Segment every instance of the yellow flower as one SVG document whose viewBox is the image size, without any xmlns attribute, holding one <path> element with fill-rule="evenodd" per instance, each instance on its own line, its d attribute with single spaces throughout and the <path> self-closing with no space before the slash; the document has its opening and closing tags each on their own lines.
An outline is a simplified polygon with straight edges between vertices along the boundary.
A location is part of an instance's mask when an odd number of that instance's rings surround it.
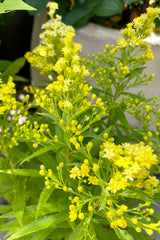
<svg viewBox="0 0 160 240">
<path fill-rule="evenodd" d="M 73 179 L 81 177 L 80 176 L 80 169 L 76 166 L 70 170 L 70 178 L 74 178 Z"/>
<path fill-rule="evenodd" d="M 115 193 L 120 190 L 124 190 L 128 185 L 128 183 L 127 179 L 120 174 L 120 172 L 117 172 L 113 178 L 112 177 L 108 185 L 108 190 L 113 191 L 111 192 Z"/>
<path fill-rule="evenodd" d="M 110 226 L 112 226 L 110 227 L 114 229 L 117 228 L 117 223 L 118 222 L 115 221 L 111 222 Z"/>
<path fill-rule="evenodd" d="M 71 211 L 75 210 L 75 205 L 71 204 L 69 207 L 70 212 Z"/>
<path fill-rule="evenodd" d="M 77 196 L 75 197 L 74 197 L 73 201 L 76 203 L 80 202 L 79 201 L 79 197 Z"/>
<path fill-rule="evenodd" d="M 71 222 L 75 221 L 77 218 L 77 212 L 75 210 L 71 210 L 73 211 L 70 211 L 69 217 Z"/>
<path fill-rule="evenodd" d="M 83 187 L 82 186 L 78 186 L 78 192 L 82 192 L 83 191 Z"/>
<path fill-rule="evenodd" d="M 94 210 L 93 206 L 89 205 L 88 207 L 88 211 L 91 212 Z"/>
<path fill-rule="evenodd" d="M 82 220 L 84 219 L 84 213 L 80 212 L 78 215 L 78 217 L 81 221 Z"/>
<path fill-rule="evenodd" d="M 118 216 L 122 216 L 124 213 L 123 208 L 122 210 L 121 208 L 116 211 L 116 212 Z"/>
<path fill-rule="evenodd" d="M 84 164 L 81 165 L 80 175 L 83 177 L 85 177 L 89 176 L 89 172 L 90 170 L 88 165 Z"/>
<path fill-rule="evenodd" d="M 93 166 L 93 171 L 96 172 L 99 170 L 99 165 L 94 163 Z"/>
<path fill-rule="evenodd" d="M 109 219 L 113 219 L 114 215 L 110 210 L 107 214 L 107 215 Z"/>
<path fill-rule="evenodd" d="M 136 225 L 138 222 L 139 221 L 135 218 L 133 218 L 132 217 L 131 222 Z"/>
<path fill-rule="evenodd" d="M 145 229 L 145 230 L 148 235 L 152 235 L 153 234 L 153 230 L 151 229 Z"/>
<path fill-rule="evenodd" d="M 121 228 L 123 228 L 123 229 L 127 227 L 127 223 L 125 219 L 122 217 L 116 221 L 118 226 Z"/>
<path fill-rule="evenodd" d="M 88 183 L 94 185 L 98 185 L 99 180 L 98 179 L 97 177 L 93 176 L 89 176 L 88 179 Z"/>
<path fill-rule="evenodd" d="M 109 199 L 107 201 L 107 205 L 111 206 L 113 203 L 113 201 Z"/>
</svg>

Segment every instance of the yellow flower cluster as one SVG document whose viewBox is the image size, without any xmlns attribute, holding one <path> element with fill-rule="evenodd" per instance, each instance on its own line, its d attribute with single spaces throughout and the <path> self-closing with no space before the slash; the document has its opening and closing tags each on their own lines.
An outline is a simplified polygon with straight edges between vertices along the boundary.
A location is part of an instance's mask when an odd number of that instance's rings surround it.
<svg viewBox="0 0 160 240">
<path fill-rule="evenodd" d="M 0 120 L 3 120 L 2 121 L 0 125 L 0 148 L 2 152 L 5 148 L 7 149 L 8 147 L 11 148 L 18 144 L 17 134 L 18 135 L 19 134 L 16 130 L 17 126 L 19 126 L 23 124 L 26 120 L 28 113 L 28 109 L 30 109 L 32 105 L 29 101 L 29 95 L 27 95 L 21 100 L 23 101 L 17 101 L 16 97 L 16 93 L 15 84 L 12 77 L 9 77 L 8 81 L 9 82 L 5 83 L 0 82 Z"/>
<path fill-rule="evenodd" d="M 61 168 L 66 167 L 68 171 L 67 163 L 64 167 L 64 163 L 60 163 L 57 167 L 58 174 L 55 175 L 51 169 L 47 171 L 43 165 L 40 168 L 40 174 L 45 177 L 45 184 L 49 189 L 53 184 L 57 188 L 69 193 L 71 203 L 69 206 L 69 218 L 71 222 L 78 220 L 83 220 L 92 218 L 94 214 L 99 214 L 106 218 L 111 228 L 115 229 L 118 228 L 125 229 L 129 226 L 132 226 L 138 232 L 145 230 L 147 234 L 152 234 L 154 230 L 160 232 L 160 222 L 154 223 L 151 222 L 151 216 L 154 212 L 154 209 L 150 206 L 151 202 L 144 200 L 148 193 L 148 199 L 152 197 L 149 197 L 158 191 L 159 183 L 155 176 L 151 176 L 150 171 L 153 165 L 157 164 L 157 158 L 150 146 L 143 144 L 145 143 L 133 144 L 125 143 L 121 145 L 115 145 L 112 138 L 108 139 L 108 134 L 104 133 L 104 143 L 100 146 L 99 159 L 92 158 L 91 154 L 91 150 L 93 146 L 92 142 L 88 142 L 88 143 L 81 153 L 88 155 L 88 159 L 84 159 L 83 163 L 78 163 L 69 170 L 69 178 L 66 182 L 66 177 L 63 173 Z M 122 205 L 122 199 L 129 198 L 131 197 L 144 202 L 139 204 L 135 207 L 127 206 L 127 203 Z M 143 191 L 139 190 L 143 188 Z"/>
<path fill-rule="evenodd" d="M 15 141 L 17 141 L 17 143 L 21 141 L 28 141 L 33 142 L 33 146 L 34 148 L 38 147 L 39 144 L 48 142 L 46 143 L 58 142 L 58 138 L 56 134 L 54 137 L 52 136 L 48 127 L 48 124 L 43 124 L 45 123 L 40 124 L 36 121 L 33 122 L 33 124 L 30 120 L 26 120 L 24 124 L 20 125 L 17 122 L 16 124 L 16 128 L 14 132 L 14 136 L 11 139 L 11 143 Z"/>
<path fill-rule="evenodd" d="M 148 235 L 152 235 L 155 229 L 158 233 L 160 230 L 160 221 L 156 223 L 151 223 L 151 216 L 154 212 L 154 210 L 151 206 L 150 207 L 151 203 L 146 201 L 144 204 L 140 203 L 139 203 L 137 207 L 129 208 L 125 205 L 124 204 L 120 205 L 117 207 L 115 202 L 108 200 L 107 202 L 107 206 L 106 217 L 109 219 L 111 228 L 115 229 L 115 228 L 119 227 L 123 229 L 128 228 L 126 227 L 132 225 L 134 229 L 138 232 L 142 232 L 142 229 L 145 230 Z"/>
<path fill-rule="evenodd" d="M 51 76 L 55 69 L 54 65 L 56 64 L 57 60 L 61 58 L 63 54 L 62 53 L 62 49 L 65 48 L 66 33 L 70 33 L 70 34 L 74 33 L 74 29 L 70 26 L 66 26 L 65 24 L 61 22 L 61 17 L 57 14 L 55 19 L 54 16 L 55 11 L 58 7 L 59 6 L 55 3 L 51 2 L 48 3 L 50 20 L 46 22 L 46 23 L 42 25 L 42 29 L 45 29 L 45 31 L 39 35 L 42 43 L 37 46 L 33 51 L 33 53 L 29 52 L 27 52 L 25 56 L 27 59 L 31 64 L 33 66 L 40 70 L 41 74 L 47 77 Z M 58 64 L 57 67 L 58 69 Z"/>
<path fill-rule="evenodd" d="M 70 178 L 82 180 L 82 179 L 87 177 L 88 179 L 88 184 L 94 185 L 98 185 L 98 181 L 99 182 L 97 177 L 95 176 L 90 175 L 90 171 L 91 169 L 93 173 L 94 172 L 97 172 L 99 170 L 99 166 L 98 164 L 94 164 L 92 168 L 92 169 L 90 168 L 88 159 L 85 159 L 83 164 L 80 167 L 80 169 L 77 165 L 73 167 L 70 171 Z M 86 180 L 85 181 L 86 183 Z"/>
<path fill-rule="evenodd" d="M 158 16 L 160 13 L 160 9 L 156 8 L 147 8 L 147 13 L 145 14 L 141 14 L 141 16 L 134 19 L 133 22 L 128 24 L 126 29 L 122 30 L 122 34 L 125 40 L 126 40 L 129 38 L 131 38 L 133 41 L 133 38 L 138 39 L 143 39 L 149 36 L 150 36 L 151 32 L 155 25 L 154 26 L 154 21 Z"/>
<path fill-rule="evenodd" d="M 71 198 L 72 202 L 73 203 L 69 206 L 70 214 L 69 212 L 69 217 L 71 222 L 76 220 L 77 218 L 81 220 L 82 220 L 86 217 L 85 216 L 83 212 L 81 212 L 81 207 L 82 207 L 78 196 L 74 197 L 72 200 Z"/>
<path fill-rule="evenodd" d="M 37 48 L 33 50 L 33 53 L 27 53 L 26 57 L 32 65 L 41 70 L 41 73 L 53 80 L 44 90 L 39 89 L 35 90 L 34 98 L 37 104 L 51 114 L 55 122 L 58 122 L 60 127 L 67 136 L 67 140 L 70 140 L 70 145 L 74 145 L 76 149 L 80 148 L 83 140 L 83 132 L 89 129 L 92 124 L 100 120 L 102 116 L 107 115 L 107 109 L 104 105 L 101 98 L 96 98 L 95 93 L 91 96 L 90 92 L 93 88 L 84 81 L 85 76 L 89 75 L 89 72 L 84 65 L 82 60 L 78 53 L 81 49 L 81 45 L 72 41 L 75 34 L 73 29 L 63 24 L 59 16 L 53 18 L 56 7 L 53 2 L 48 4 L 51 13 L 49 13 L 51 19 L 44 25 L 45 31 L 41 35 L 42 43 Z M 51 49 L 56 52 L 51 56 Z"/>
<path fill-rule="evenodd" d="M 159 180 L 154 177 L 150 176 L 150 170 L 152 166 L 158 164 L 157 155 L 153 154 L 152 148 L 148 145 L 145 146 L 144 143 L 133 144 L 125 143 L 121 145 L 115 145 L 113 142 L 107 141 L 103 143 L 102 148 L 103 149 L 100 153 L 103 159 L 105 159 L 111 162 L 114 170 L 112 178 L 109 181 L 107 188 L 108 191 L 115 193 L 120 190 L 124 190 L 128 187 L 144 188 L 150 195 L 154 195 L 154 190 L 159 184 Z"/>
<path fill-rule="evenodd" d="M 11 77 L 9 77 L 8 82 L 5 84 L 0 82 L 0 115 L 2 115 L 6 113 L 6 112 L 12 110 L 10 109 L 16 110 L 17 108 L 17 102 L 15 96 L 16 92 L 15 85 L 13 81 L 13 78 Z"/>
</svg>

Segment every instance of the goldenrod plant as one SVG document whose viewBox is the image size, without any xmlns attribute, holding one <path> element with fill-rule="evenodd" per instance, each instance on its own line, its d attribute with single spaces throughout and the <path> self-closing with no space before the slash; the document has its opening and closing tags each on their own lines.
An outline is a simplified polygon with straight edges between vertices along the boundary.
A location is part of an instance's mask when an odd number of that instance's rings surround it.
<svg viewBox="0 0 160 240">
<path fill-rule="evenodd" d="M 11 75 L 7 83 L 3 83 L 3 77 L 0 84 L 0 132 L 1 140 L 0 187 L 1 195 L 7 200 L 8 205 L 0 205 L 0 228 L 2 232 L 7 230 L 6 237 L 10 240 L 18 239 L 29 240 L 102 240 L 106 239 L 135 240 L 151 240 L 154 231 L 160 233 L 160 216 L 153 210 L 159 195 L 159 180 L 157 176 L 159 161 L 159 132 L 160 112 L 155 112 L 158 104 L 158 98 L 151 100 L 139 94 L 133 94 L 129 92 L 130 87 L 147 84 L 154 77 L 143 73 L 145 63 L 153 57 L 149 46 L 144 40 L 150 33 L 154 26 L 154 21 L 160 13 L 159 9 L 148 8 L 147 13 L 143 15 L 127 26 L 122 32 L 124 39 L 117 41 L 117 46 L 106 46 L 104 52 L 93 56 L 91 60 L 86 61 L 79 56 L 81 45 L 74 42 L 75 30 L 61 22 L 61 17 L 54 14 L 59 5 L 53 2 L 48 2 L 50 20 L 41 27 L 45 30 L 40 36 L 41 42 L 32 52 L 28 52 L 25 56 L 32 65 L 40 70 L 41 74 L 48 78 L 48 85 L 44 87 L 25 87 L 26 94 L 22 100 L 17 100 L 15 86 Z M 133 129 L 125 116 L 126 111 L 136 117 L 142 124 L 141 128 Z M 96 79 L 98 87 L 89 85 L 85 80 L 91 73 L 92 78 Z M 156 130 L 149 129 L 152 119 L 155 124 Z M 121 53 L 121 57 L 114 56 L 117 51 Z M 157 140 L 157 145 L 152 146 Z M 151 117 L 146 120 L 147 116 Z"/>
<path fill-rule="evenodd" d="M 98 87 L 94 87 L 93 91 L 97 96 L 102 98 L 105 105 L 108 109 L 108 116 L 104 117 L 104 121 L 101 123 L 108 127 L 112 125 L 113 135 L 121 141 L 123 141 L 124 135 L 127 140 L 132 141 L 137 141 L 137 139 L 148 141 L 149 145 L 154 146 L 158 154 L 160 145 L 159 138 L 159 130 L 160 132 L 159 123 L 159 99 L 156 95 L 153 99 L 148 99 L 143 92 L 133 93 L 130 89 L 145 85 L 149 85 L 152 80 L 153 80 L 154 74 L 149 74 L 145 71 L 144 73 L 146 62 L 152 60 L 153 56 L 151 46 L 144 40 L 149 36 L 154 27 L 154 20 L 160 9 L 148 8 L 146 14 L 142 14 L 141 17 L 136 18 L 133 22 L 128 24 L 126 28 L 121 30 L 123 39 L 117 39 L 117 45 L 110 46 L 107 44 L 103 53 L 101 52 L 96 55 L 94 53 L 89 59 L 86 64 L 91 70 L 91 77 Z M 135 119 L 139 121 L 140 128 L 133 129 L 127 119 L 127 113 L 131 114 Z"/>
</svg>

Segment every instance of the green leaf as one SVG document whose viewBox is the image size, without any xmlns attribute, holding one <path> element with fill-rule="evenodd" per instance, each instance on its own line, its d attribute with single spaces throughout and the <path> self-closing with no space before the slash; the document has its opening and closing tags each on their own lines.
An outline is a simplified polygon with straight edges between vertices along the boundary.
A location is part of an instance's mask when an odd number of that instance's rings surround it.
<svg viewBox="0 0 160 240">
<path fill-rule="evenodd" d="M 22 0 L 6 0 L 2 3 L 0 3 L 0 13 L 4 13 L 9 11 L 18 10 L 36 10 L 36 9 L 23 2 Z"/>
<path fill-rule="evenodd" d="M 38 115 L 45 116 L 53 120 L 54 120 L 54 122 L 58 120 L 53 114 L 46 112 L 42 113 L 37 113 Z"/>
<path fill-rule="evenodd" d="M 12 229 L 17 227 L 18 229 L 19 225 L 17 221 L 17 219 L 13 219 L 15 220 L 8 221 L 3 224 L 0 225 L 0 232 L 7 231 L 5 230 L 9 231 L 7 230 L 12 230 Z"/>
<path fill-rule="evenodd" d="M 96 14 L 98 16 L 105 17 L 109 17 L 115 15 L 121 14 L 123 9 L 123 1 L 121 0 L 113 0 L 115 1 L 107 0 L 102 0 L 96 7 L 94 10 L 94 14 Z"/>
<path fill-rule="evenodd" d="M 103 240 L 107 239 L 110 240 L 119 240 L 119 239 L 116 235 L 114 231 L 114 230 L 109 227 L 110 228 L 106 228 L 99 224 L 97 224 L 99 225 L 95 224 L 95 228 L 98 239 Z"/>
<path fill-rule="evenodd" d="M 96 139 L 102 141 L 102 136 L 100 135 L 98 135 L 92 132 L 86 132 L 82 135 L 85 137 L 89 137 L 93 139 Z"/>
<path fill-rule="evenodd" d="M 113 230 L 115 231 L 115 232 L 119 238 L 119 239 L 124 240 L 136 240 L 131 236 L 133 235 L 129 234 L 126 230 L 119 229 L 121 228 L 117 228 Z"/>
<path fill-rule="evenodd" d="M 25 64 L 26 63 L 26 59 L 23 57 L 16 59 L 15 61 L 11 63 L 7 69 L 1 74 L 1 78 L 4 79 L 2 80 L 6 82 L 7 81 L 9 76 L 13 76 L 17 74 Z"/>
<path fill-rule="evenodd" d="M 83 224 L 84 221 L 81 221 L 76 227 L 73 231 L 71 235 L 69 236 L 68 240 L 80 240 L 85 238 L 83 238 L 85 234 L 84 228 L 85 228 Z"/>
<path fill-rule="evenodd" d="M 44 187 L 42 191 L 38 200 L 38 203 L 37 204 L 35 218 L 37 219 L 41 213 L 42 208 L 43 210 L 44 205 L 48 200 L 52 193 L 55 187 L 53 186 L 51 186 L 50 189 L 47 189 L 47 187 Z"/>
<path fill-rule="evenodd" d="M 128 92 L 122 92 L 121 94 L 123 95 L 132 97 L 134 99 L 138 99 L 140 101 L 149 102 L 154 98 L 150 98 L 148 99 L 149 98 L 144 98 L 144 97 L 137 94 L 132 93 Z"/>
<path fill-rule="evenodd" d="M 98 3 L 97 0 L 88 0 L 83 2 L 85 3 L 80 5 L 79 4 L 75 5 L 77 6 L 73 8 L 72 11 L 71 11 L 66 14 L 65 15 L 63 19 L 66 24 L 68 25 L 72 25 L 76 28 L 84 26 L 88 21 L 93 14 L 94 7 L 95 9 Z"/>
<path fill-rule="evenodd" d="M 116 119 L 120 121 L 123 125 L 125 128 L 130 129 L 131 129 L 128 121 L 124 113 L 122 112 L 124 111 L 120 111 L 122 110 L 118 107 L 116 108 L 115 109 Z"/>
<path fill-rule="evenodd" d="M 7 169 L 3 170 L 0 170 L 0 174 L 1 173 L 12 175 L 26 176 L 33 177 L 41 177 L 38 170 L 26 169 Z"/>
<path fill-rule="evenodd" d="M 12 208 L 11 207 L 10 205 L 1 205 L 0 203 L 0 213 L 3 213 L 8 211 Z"/>
<path fill-rule="evenodd" d="M 100 210 L 105 208 L 106 207 L 106 203 L 108 198 L 108 192 L 104 192 L 101 196 L 100 201 Z"/>
<path fill-rule="evenodd" d="M 7 60 L 0 60 L 0 72 L 2 72 L 6 70 L 10 65 L 12 62 Z"/>
<path fill-rule="evenodd" d="M 51 150 L 53 151 L 57 151 L 60 147 L 61 145 L 57 143 L 49 146 L 47 146 L 43 148 L 38 150 L 32 154 L 26 157 L 21 163 L 22 164 L 25 162 L 30 160 L 43 154 Z"/>
<path fill-rule="evenodd" d="M 89 10 L 83 7 L 78 7 L 80 8 L 77 8 L 73 10 L 67 14 L 66 15 L 64 19 L 64 20 L 67 25 L 72 25 L 76 24 L 76 22 L 88 16 L 88 20 L 90 18 L 90 14 L 91 14 Z"/>
<path fill-rule="evenodd" d="M 41 230 L 46 229 L 52 227 L 50 226 L 54 227 L 54 225 L 65 221 L 67 220 L 68 216 L 66 213 L 59 213 L 61 214 L 56 214 L 48 216 L 46 216 L 34 221 L 29 224 L 25 226 L 21 229 L 19 230 L 10 237 L 9 236 L 8 240 L 12 240 L 17 239 L 19 238 L 35 232 Z"/>
<path fill-rule="evenodd" d="M 44 240 L 48 239 L 48 237 L 51 233 L 53 231 L 52 227 L 51 229 L 44 229 L 46 230 L 36 232 L 32 238 L 29 239 L 31 240 Z"/>
<path fill-rule="evenodd" d="M 59 207 L 57 203 L 57 202 L 55 203 L 45 203 L 43 207 L 43 210 L 41 210 L 41 215 L 45 216 L 45 215 L 53 213 L 57 213 L 58 209 L 59 211 Z M 25 217 L 28 216 L 26 217 L 34 216 L 36 212 L 36 207 L 38 206 L 34 205 L 29 206 L 25 207 L 24 212 Z M 10 212 L 2 214 L 1 216 L 0 214 L 0 219 L 16 218 L 14 217 L 16 217 L 14 212 L 12 211 L 10 211 Z M 10 207 L 11 209 L 11 206 Z"/>
<path fill-rule="evenodd" d="M 39 13 L 44 12 L 42 11 L 46 10 L 46 6 L 48 2 L 48 0 L 42 0 L 44 1 L 40 0 L 33 0 L 35 1 L 31 0 L 25 0 L 26 3 L 35 8 L 36 8 L 36 11 L 29 11 L 29 14 L 33 15 L 37 15 Z"/>
<path fill-rule="evenodd" d="M 157 204 L 153 198 L 148 194 L 142 190 L 133 188 L 131 188 L 129 189 L 124 191 L 119 194 L 120 196 L 128 198 L 133 198 L 138 199 L 142 201 L 148 201 L 156 205 L 157 205 Z"/>
<path fill-rule="evenodd" d="M 15 75 L 13 78 L 14 81 L 24 82 L 28 82 L 29 80 L 28 79 L 18 75 Z"/>
<path fill-rule="evenodd" d="M 12 202 L 12 208 L 21 226 L 22 226 L 22 221 L 24 212 L 25 204 L 24 187 L 24 179 L 23 181 L 22 177 L 16 177 L 15 182 L 14 194 L 15 196 L 13 201 Z"/>
<path fill-rule="evenodd" d="M 129 234 L 126 230 L 122 230 L 118 228 L 114 229 L 114 230 L 119 239 L 124 240 L 136 240 L 132 237 L 133 236 Z"/>
</svg>

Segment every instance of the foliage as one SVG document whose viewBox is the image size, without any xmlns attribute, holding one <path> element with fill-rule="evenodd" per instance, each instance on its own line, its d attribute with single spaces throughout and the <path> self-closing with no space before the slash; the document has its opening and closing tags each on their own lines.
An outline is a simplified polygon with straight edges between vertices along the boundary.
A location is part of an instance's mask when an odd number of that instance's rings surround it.
<svg viewBox="0 0 160 240">
<path fill-rule="evenodd" d="M 159 195 L 159 181 L 156 175 L 160 157 L 159 153 L 160 139 L 159 133 L 160 127 L 160 111 L 156 110 L 158 98 L 148 99 L 141 94 L 130 93 L 130 88 L 148 83 L 153 77 L 143 72 L 146 61 L 151 60 L 153 56 L 149 45 L 144 40 L 154 27 L 154 21 L 160 12 L 158 8 L 148 8 L 147 13 L 142 15 L 127 26 L 122 32 L 124 40 L 118 40 L 116 46 L 106 46 L 104 52 L 92 57 L 87 62 L 78 55 L 82 45 L 74 42 L 75 30 L 61 22 L 61 17 L 54 14 L 58 7 L 56 3 L 48 3 L 50 19 L 42 27 L 45 31 L 40 35 L 41 43 L 32 52 L 28 52 L 25 56 L 32 65 L 40 70 L 42 75 L 48 78 L 48 85 L 44 87 L 25 87 L 26 95 L 21 101 L 17 100 L 15 85 L 13 77 L 9 75 L 7 83 L 3 72 L 0 87 L 0 150 L 1 154 L 0 163 L 0 192 L 9 205 L 0 205 L 0 213 L 1 231 L 8 231 L 9 240 L 17 239 L 60 240 L 88 240 L 119 239 L 123 240 L 150 239 L 153 231 L 160 232 L 160 217 L 154 213 L 154 205 Z M 141 128 L 132 128 L 125 115 L 127 111 L 141 122 Z M 85 79 L 91 72 L 92 78 L 96 80 L 96 87 L 88 84 Z M 153 121 L 154 129 L 149 128 Z M 119 50 L 120 57 L 115 56 Z M 148 235 L 144 234 L 143 229 Z"/>
<path fill-rule="evenodd" d="M 136 17 L 140 16 L 140 14 L 144 13 L 149 6 L 150 1 L 153 5 L 159 7 L 159 1 L 139 0 L 95 0 L 66 0 L 62 1 L 60 0 L 56 0 L 59 6 L 57 13 L 62 16 L 62 20 L 65 24 L 74 26 L 74 28 L 79 28 L 83 26 L 90 21 L 102 25 L 113 28 L 122 28 L 126 26 L 126 24 L 133 20 Z M 45 4 L 49 1 L 47 0 L 44 1 L 36 0 L 34 2 L 31 0 L 27 0 L 25 2 L 39 10 L 30 12 L 32 14 L 36 14 L 45 10 L 46 9 Z M 160 22 L 157 17 L 157 25 Z"/>
<path fill-rule="evenodd" d="M 22 0 L 14 0 L 14 2 L 11 0 L 6 0 L 2 3 L 0 3 L 0 14 L 8 12 L 15 10 L 29 10 L 31 11 L 36 10 L 36 9 L 23 2 Z"/>
</svg>

